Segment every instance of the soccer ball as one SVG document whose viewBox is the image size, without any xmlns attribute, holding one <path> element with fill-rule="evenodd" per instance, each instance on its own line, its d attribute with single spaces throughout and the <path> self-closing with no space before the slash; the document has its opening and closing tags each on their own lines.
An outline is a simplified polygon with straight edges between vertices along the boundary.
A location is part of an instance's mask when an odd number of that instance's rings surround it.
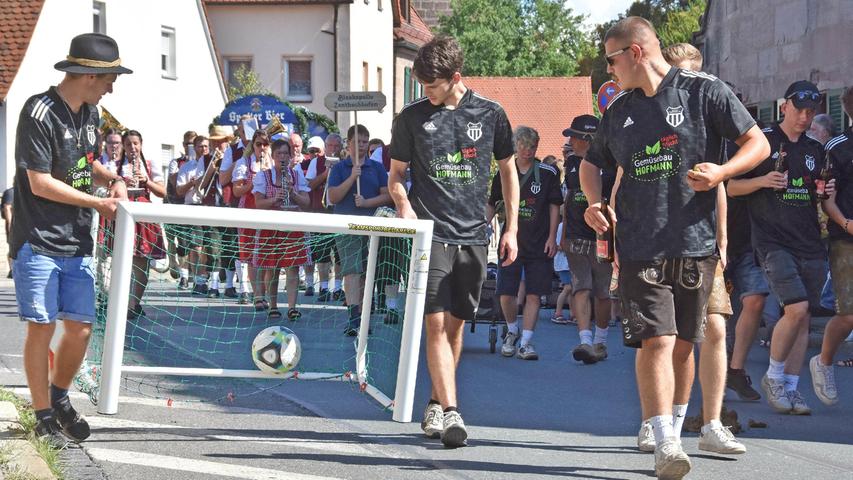
<svg viewBox="0 0 853 480">
<path fill-rule="evenodd" d="M 279 326 L 272 326 L 261 331 L 255 338 L 252 344 L 252 358 L 257 367 L 264 372 L 280 374 L 290 372 L 298 363 L 301 356 L 301 344 L 294 332 L 287 328 Z"/>
</svg>

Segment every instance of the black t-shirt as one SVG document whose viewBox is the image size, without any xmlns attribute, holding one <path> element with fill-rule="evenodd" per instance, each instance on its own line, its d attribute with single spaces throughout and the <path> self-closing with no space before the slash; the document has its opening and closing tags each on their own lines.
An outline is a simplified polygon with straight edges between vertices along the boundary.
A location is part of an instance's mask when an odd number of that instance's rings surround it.
<svg viewBox="0 0 853 480">
<path fill-rule="evenodd" d="M 730 258 L 736 257 L 752 251 L 750 222 L 747 201 L 744 196 L 727 196 L 727 236 L 728 240 L 727 253 Z M 735 155 L 739 149 L 738 145 L 731 141 L 725 140 L 723 147 L 724 149 L 723 156 L 726 161 Z"/>
<path fill-rule="evenodd" d="M 595 231 L 590 228 L 584 219 L 584 213 L 588 206 L 588 201 L 580 186 L 579 174 L 582 158 L 576 155 L 571 155 L 564 163 L 566 194 L 565 210 L 567 217 L 567 228 L 563 235 L 567 238 L 576 238 L 593 240 L 597 237 Z M 615 176 L 610 169 L 602 169 L 602 197 L 609 197 L 615 181 Z"/>
<path fill-rule="evenodd" d="M 785 133 L 776 124 L 763 130 L 771 148 L 771 155 L 754 169 L 738 178 L 753 178 L 762 176 L 772 171 L 782 142 L 788 169 L 788 185 L 786 189 L 778 192 L 771 188 L 762 188 L 748 195 L 747 199 L 752 231 L 752 244 L 755 249 L 763 254 L 775 250 L 786 250 L 802 258 L 822 258 L 825 253 L 820 237 L 820 232 L 814 188 L 814 179 L 822 167 L 824 159 L 824 148 L 820 143 L 804 134 L 795 142 L 790 142 Z"/>
<path fill-rule="evenodd" d="M 831 163 L 833 176 L 836 180 L 836 193 L 835 198 L 837 206 L 846 218 L 853 218 L 853 139 L 853 129 L 849 128 L 842 134 L 826 143 L 826 154 Z M 829 236 L 833 240 L 842 240 L 853 241 L 853 236 L 845 232 L 842 226 L 830 220 L 828 227 Z"/>
<path fill-rule="evenodd" d="M 7 189 L 3 192 L 2 199 L 2 206 L 9 205 L 11 206 L 13 204 L 14 194 L 14 187 L 12 187 Z"/>
<path fill-rule="evenodd" d="M 519 171 L 519 185 L 520 189 L 518 215 L 518 258 L 525 260 L 532 260 L 549 258 L 544 250 L 550 231 L 550 206 L 563 204 L 560 187 L 559 174 L 555 168 L 537 161 L 539 177 L 537 183 L 535 165 L 523 174 Z M 497 208 L 505 208 L 497 203 L 503 199 L 500 172 L 493 178 L 489 204 Z"/>
<path fill-rule="evenodd" d="M 709 74 L 671 68 L 663 80 L 654 96 L 647 98 L 641 89 L 626 90 L 613 99 L 604 116 L 585 160 L 603 169 L 621 167 L 624 171 L 617 195 L 617 216 L 619 223 L 616 247 L 622 259 L 639 261 L 666 258 L 709 256 L 714 253 L 716 241 L 715 203 L 716 191 L 696 192 L 686 183 L 687 172 L 696 164 L 706 162 L 719 163 L 722 138 L 736 139 L 748 131 L 756 123 L 724 82 Z"/>
<path fill-rule="evenodd" d="M 10 247 L 12 256 L 16 256 L 19 249 L 25 242 L 29 242 L 36 253 L 54 256 L 75 257 L 91 255 L 93 247 L 91 232 L 92 210 L 52 201 L 33 195 L 26 170 L 51 174 L 55 178 L 86 194 L 92 194 L 92 162 L 98 158 L 99 136 L 99 115 L 95 106 L 84 104 L 76 114 L 70 111 L 52 86 L 47 92 L 30 97 L 26 102 L 20 114 L 16 137 L 16 164 L 14 210 Z"/>
<path fill-rule="evenodd" d="M 411 103 L 402 110 L 395 121 L 392 135 L 391 158 L 410 164 L 412 185 L 408 195 L 417 218 L 435 221 L 433 240 L 462 245 L 481 245 L 487 243 L 487 229 L 485 214 L 491 159 L 505 160 L 515 152 L 510 123 L 502 107 L 497 103 L 481 96 L 468 89 L 455 109 L 448 109 L 443 105 L 435 106 L 426 98 Z"/>
</svg>

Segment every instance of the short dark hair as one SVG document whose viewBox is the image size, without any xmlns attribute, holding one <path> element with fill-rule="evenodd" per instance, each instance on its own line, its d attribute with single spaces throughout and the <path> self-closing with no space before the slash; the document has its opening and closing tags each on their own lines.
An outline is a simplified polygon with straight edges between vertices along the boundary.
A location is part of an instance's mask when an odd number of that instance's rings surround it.
<svg viewBox="0 0 853 480">
<path fill-rule="evenodd" d="M 140 142 L 144 141 L 143 140 L 141 133 L 135 130 L 127 130 L 122 136 L 122 141 L 126 140 L 129 136 L 134 136 L 139 138 Z"/>
<path fill-rule="evenodd" d="M 358 133 L 361 138 L 369 138 L 370 136 L 368 129 L 364 125 L 358 124 L 350 127 L 347 132 L 347 140 L 348 142 L 354 139 L 355 135 L 355 130 L 357 126 L 358 129 Z"/>
<path fill-rule="evenodd" d="M 184 143 L 190 143 L 197 135 L 198 134 L 194 131 L 190 130 L 184 133 L 183 138 Z"/>
<path fill-rule="evenodd" d="M 197 147 L 199 145 L 204 141 L 208 141 L 209 140 L 206 136 L 202 135 L 197 135 L 193 140 L 193 146 Z"/>
<path fill-rule="evenodd" d="M 384 148 L 385 144 L 384 141 L 378 138 L 374 138 L 370 140 L 368 144 L 370 146 L 376 145 L 383 146 Z"/>
<path fill-rule="evenodd" d="M 287 147 L 286 149 L 289 155 L 291 153 L 292 147 L 290 141 L 283 138 L 278 138 L 272 143 L 271 147 L 271 151 L 277 151 L 283 147 Z"/>
<path fill-rule="evenodd" d="M 451 79 L 456 72 L 461 72 L 464 64 L 464 54 L 458 43 L 452 36 L 437 36 L 421 47 L 418 51 L 414 61 L 413 72 L 420 81 L 430 83 L 438 79 Z"/>
<path fill-rule="evenodd" d="M 119 129 L 110 127 L 112 128 L 109 128 L 103 132 L 103 138 L 105 139 L 109 136 L 113 135 L 117 135 L 121 137 L 123 136 L 123 133 Z"/>
<path fill-rule="evenodd" d="M 630 16 L 620 20 L 609 29 L 606 33 L 603 40 L 605 43 L 609 40 L 626 40 L 636 44 L 638 42 L 649 33 L 654 37 L 658 36 L 654 27 L 647 19 L 637 16 Z"/>
</svg>

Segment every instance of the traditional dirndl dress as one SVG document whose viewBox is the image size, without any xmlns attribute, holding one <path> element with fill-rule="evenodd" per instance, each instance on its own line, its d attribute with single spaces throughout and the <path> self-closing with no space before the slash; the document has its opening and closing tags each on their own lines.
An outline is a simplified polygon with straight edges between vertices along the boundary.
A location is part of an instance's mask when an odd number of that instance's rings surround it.
<svg viewBox="0 0 853 480">
<path fill-rule="evenodd" d="M 306 264 L 308 260 L 308 253 L 305 247 L 304 232 L 292 232 L 276 230 L 257 230 L 257 248 L 254 260 L 255 267 L 264 268 L 285 268 L 294 267 Z M 259 173 L 265 176 L 266 184 L 266 198 L 277 197 L 283 187 L 274 185 L 272 177 L 272 170 L 269 169 Z M 292 183 L 296 185 L 297 179 L 295 173 L 291 168 Z M 273 209 L 280 209 L 279 206 Z"/>
<path fill-rule="evenodd" d="M 166 258 L 166 251 L 163 239 L 162 231 L 159 224 L 153 223 L 136 222 L 135 227 L 135 237 L 133 253 L 134 257 L 142 257 L 152 259 L 161 259 Z M 134 198 L 129 198 L 130 201 L 147 203 L 151 203 L 150 196 L 150 190 L 144 187 L 144 193 Z M 146 175 L 151 178 L 150 174 L 151 168 L 147 160 L 141 163 L 146 170 Z M 119 167 L 118 175 L 125 177 L 122 172 L 124 164 Z"/>
<path fill-rule="evenodd" d="M 253 261 L 256 248 L 256 229 L 248 228 L 238 228 L 238 257 L 241 262 L 249 262 Z M 254 194 L 250 190 L 242 195 L 239 199 L 238 208 L 243 208 L 252 209 L 256 208 Z M 252 157 L 241 159 L 247 163 L 247 173 L 246 180 L 251 185 L 256 174 L 252 169 L 254 155 L 250 156 Z"/>
</svg>

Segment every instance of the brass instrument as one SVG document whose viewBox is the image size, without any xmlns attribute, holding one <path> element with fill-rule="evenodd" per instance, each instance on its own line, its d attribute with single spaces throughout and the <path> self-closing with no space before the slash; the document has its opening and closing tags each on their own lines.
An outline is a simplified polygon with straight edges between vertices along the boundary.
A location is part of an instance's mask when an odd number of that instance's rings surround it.
<svg viewBox="0 0 853 480">
<path fill-rule="evenodd" d="M 224 153 L 217 149 L 213 153 L 210 161 L 198 184 L 194 188 L 192 199 L 193 199 L 193 204 L 201 204 L 208 194 L 216 176 L 219 172 Z"/>
<path fill-rule="evenodd" d="M 278 116 L 273 116 L 272 120 L 264 127 L 264 131 L 271 137 L 278 134 L 288 132 L 287 128 L 282 124 Z"/>
<path fill-rule="evenodd" d="M 123 134 L 128 129 L 120 123 L 105 107 L 101 106 L 101 117 L 103 122 L 101 128 L 102 133 L 106 132 L 108 129 L 113 128 L 117 130 Z"/>
</svg>

